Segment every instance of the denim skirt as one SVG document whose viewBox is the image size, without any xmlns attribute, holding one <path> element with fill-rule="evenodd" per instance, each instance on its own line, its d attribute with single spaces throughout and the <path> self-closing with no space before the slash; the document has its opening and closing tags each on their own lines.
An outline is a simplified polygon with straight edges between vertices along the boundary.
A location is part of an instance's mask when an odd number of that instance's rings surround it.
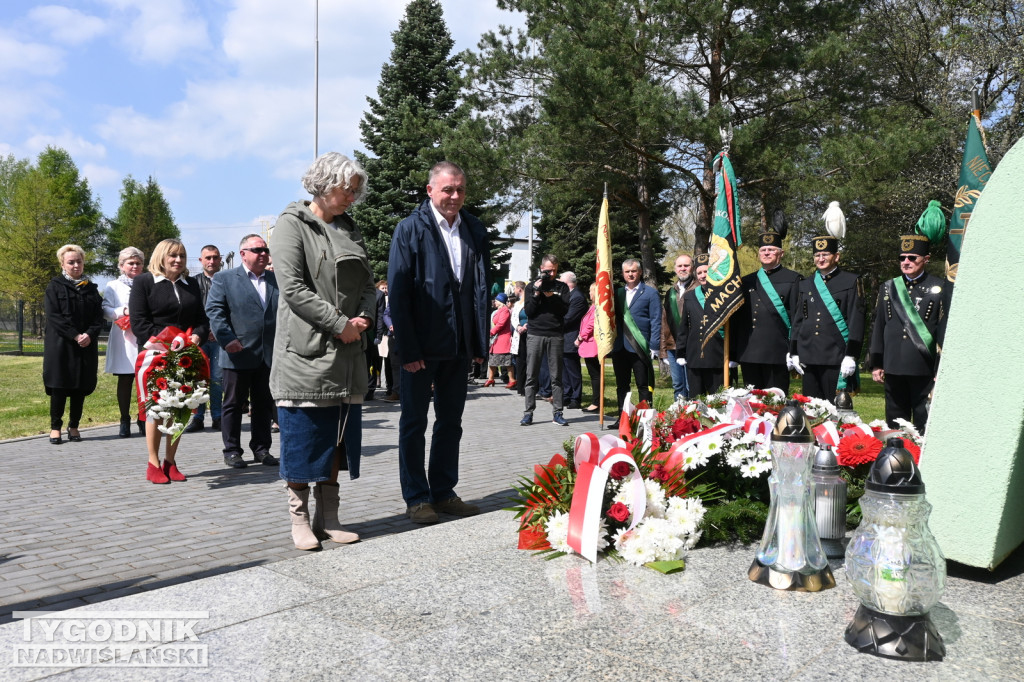
<svg viewBox="0 0 1024 682">
<path fill-rule="evenodd" d="M 280 451 L 279 476 L 289 483 L 306 483 L 328 481 L 331 477 L 335 448 L 338 442 L 342 406 L 325 407 L 278 407 L 278 416 Z"/>
</svg>

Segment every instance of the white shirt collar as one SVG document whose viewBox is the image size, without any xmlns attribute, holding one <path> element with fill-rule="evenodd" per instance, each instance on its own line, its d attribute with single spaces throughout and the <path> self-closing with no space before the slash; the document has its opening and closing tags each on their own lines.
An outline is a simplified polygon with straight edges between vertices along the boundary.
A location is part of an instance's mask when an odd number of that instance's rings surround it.
<svg viewBox="0 0 1024 682">
<path fill-rule="evenodd" d="M 461 223 L 461 214 L 458 213 L 453 224 L 449 224 L 446 218 L 443 217 L 431 201 L 430 206 L 438 225 L 444 229 L 452 230 L 458 227 Z"/>
<path fill-rule="evenodd" d="M 154 274 L 154 283 L 158 283 L 168 279 L 164 275 L 160 274 Z M 182 283 L 187 278 L 182 274 L 174 283 Z"/>
</svg>

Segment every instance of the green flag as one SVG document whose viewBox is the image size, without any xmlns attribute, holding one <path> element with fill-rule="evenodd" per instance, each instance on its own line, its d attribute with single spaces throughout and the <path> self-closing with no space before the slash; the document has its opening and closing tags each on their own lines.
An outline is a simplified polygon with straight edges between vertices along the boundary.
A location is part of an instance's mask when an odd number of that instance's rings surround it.
<svg viewBox="0 0 1024 682">
<path fill-rule="evenodd" d="M 946 277 L 951 282 L 955 282 L 965 232 L 973 210 L 992 172 L 988 160 L 978 113 L 974 112 L 970 117 L 963 159 L 949 232 L 946 266 Z"/>
<path fill-rule="evenodd" d="M 728 319 L 743 303 L 743 297 L 740 273 L 734 249 L 742 243 L 740 231 L 740 217 L 736 183 L 733 168 L 727 154 L 723 150 L 715 160 L 721 162 L 721 169 L 709 255 L 707 278 L 708 289 L 702 328 L 702 347 L 710 341 L 718 330 L 722 328 Z"/>
</svg>

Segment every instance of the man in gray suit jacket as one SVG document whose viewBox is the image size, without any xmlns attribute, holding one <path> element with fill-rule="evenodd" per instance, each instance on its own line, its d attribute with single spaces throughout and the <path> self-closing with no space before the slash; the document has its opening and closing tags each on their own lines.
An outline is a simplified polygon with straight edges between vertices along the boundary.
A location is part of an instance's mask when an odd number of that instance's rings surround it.
<svg viewBox="0 0 1024 682">
<path fill-rule="evenodd" d="M 270 259 L 267 243 L 257 234 L 248 234 L 241 240 L 239 251 L 242 266 L 215 274 L 207 299 L 206 308 L 212 331 L 220 347 L 220 362 L 224 394 L 222 417 L 222 433 L 225 463 L 235 468 L 246 468 L 240 441 L 242 416 L 247 400 L 251 406 L 251 435 L 249 444 L 256 461 L 268 466 L 275 466 L 279 463 L 270 453 L 273 404 L 269 383 L 276 327 L 279 292 L 274 273 L 266 268 Z"/>
</svg>

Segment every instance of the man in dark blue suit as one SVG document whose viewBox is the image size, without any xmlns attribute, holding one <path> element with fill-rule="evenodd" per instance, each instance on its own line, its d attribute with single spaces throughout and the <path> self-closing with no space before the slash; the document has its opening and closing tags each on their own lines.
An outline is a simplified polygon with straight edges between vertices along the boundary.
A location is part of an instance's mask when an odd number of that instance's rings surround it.
<svg viewBox="0 0 1024 682">
<path fill-rule="evenodd" d="M 618 416 L 631 389 L 632 379 L 635 375 L 640 400 L 653 404 L 653 384 L 655 379 L 652 360 L 658 357 L 661 335 L 661 309 L 659 293 L 655 288 L 646 285 L 642 280 L 642 270 L 640 262 L 635 259 L 628 259 L 622 263 L 622 271 L 625 287 L 618 289 L 616 299 L 616 327 L 617 333 L 613 350 L 613 366 L 617 387 Z M 608 428 L 618 429 L 618 417 Z"/>
<path fill-rule="evenodd" d="M 242 239 L 239 252 L 242 263 L 239 267 L 217 273 L 212 282 L 206 305 L 212 331 L 220 348 L 220 361 L 224 394 L 221 422 L 225 464 L 237 468 L 246 468 L 240 441 L 242 415 L 247 401 L 251 406 L 251 434 L 249 446 L 256 461 L 268 466 L 275 466 L 279 462 L 270 454 L 273 404 L 269 383 L 275 335 L 279 292 L 274 273 L 267 269 L 270 256 L 266 242 L 259 235 L 249 234 Z"/>
<path fill-rule="evenodd" d="M 439 512 L 460 516 L 478 515 L 479 507 L 463 502 L 455 493 L 468 373 L 471 360 L 481 362 L 487 356 L 490 302 L 488 293 L 489 247 L 484 224 L 463 209 L 467 180 L 461 168 L 450 162 L 440 162 L 430 170 L 427 188 L 428 199 L 396 227 L 391 244 L 388 275 L 389 301 L 395 342 L 401 358 L 399 444 L 400 481 L 409 519 L 416 523 L 437 523 Z M 425 438 L 429 405 L 433 396 L 435 418 L 429 456 L 429 465 L 425 465 Z"/>
</svg>

